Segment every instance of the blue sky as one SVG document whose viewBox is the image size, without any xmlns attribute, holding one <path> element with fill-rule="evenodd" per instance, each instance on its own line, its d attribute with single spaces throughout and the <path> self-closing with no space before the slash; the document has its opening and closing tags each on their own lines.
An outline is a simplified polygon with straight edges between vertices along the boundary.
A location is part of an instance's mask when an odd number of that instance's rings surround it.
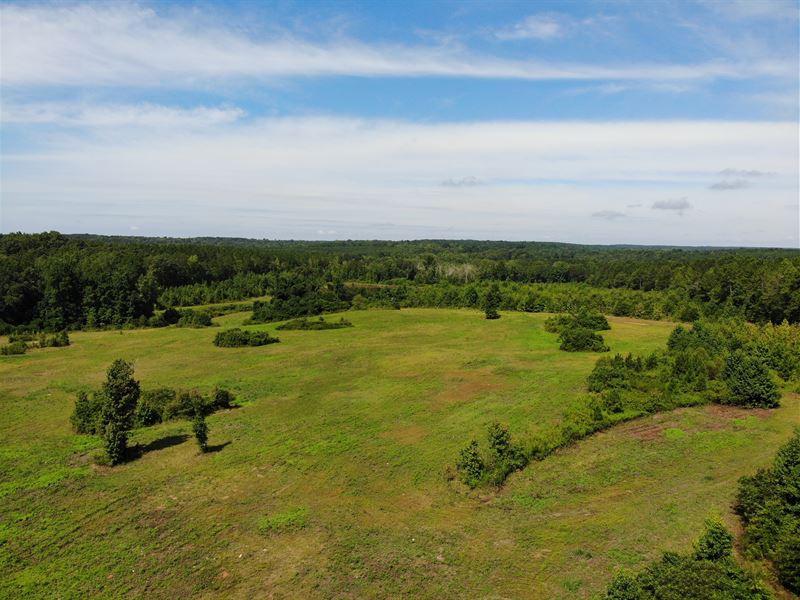
<svg viewBox="0 0 800 600">
<path fill-rule="evenodd" d="M 0 8 L 2 110 L 0 114 L 0 230 L 86 232 L 150 235 L 221 235 L 301 239 L 461 237 L 611 243 L 798 246 L 798 2 L 774 0 L 697 1 L 671 2 L 449 2 L 1 3 Z"/>
</svg>

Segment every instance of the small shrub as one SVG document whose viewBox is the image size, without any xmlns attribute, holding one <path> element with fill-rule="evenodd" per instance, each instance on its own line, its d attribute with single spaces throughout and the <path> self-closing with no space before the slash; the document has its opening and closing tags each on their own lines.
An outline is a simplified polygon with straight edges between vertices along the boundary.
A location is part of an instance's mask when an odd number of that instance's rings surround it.
<svg viewBox="0 0 800 600">
<path fill-rule="evenodd" d="M 296 507 L 273 515 L 262 517 L 258 523 L 258 531 L 263 534 L 280 533 L 305 528 L 308 523 L 308 510 L 303 507 Z"/>
<path fill-rule="evenodd" d="M 225 389 L 215 387 L 211 394 L 210 403 L 212 410 L 230 409 L 235 399 L 234 394 Z"/>
<path fill-rule="evenodd" d="M 0 355 L 20 355 L 25 354 L 27 350 L 27 344 L 23 341 L 14 341 L 10 343 L 2 346 L 0 346 Z"/>
<path fill-rule="evenodd" d="M 164 406 L 162 417 L 164 421 L 180 418 L 186 418 L 193 417 L 197 406 L 206 406 L 205 400 L 196 390 L 180 391 L 171 399 Z"/>
<path fill-rule="evenodd" d="M 480 454 L 477 440 L 472 440 L 465 448 L 461 450 L 457 466 L 462 482 L 472 488 L 476 487 L 483 479 L 485 475 L 485 464 L 483 459 Z"/>
<path fill-rule="evenodd" d="M 570 352 L 588 351 L 597 352 L 605 352 L 610 349 L 605 344 L 602 336 L 589 329 L 583 328 L 572 328 L 563 330 L 560 336 L 561 344 L 559 349 Z"/>
<path fill-rule="evenodd" d="M 175 390 L 168 388 L 158 388 L 158 389 L 142 391 L 140 398 L 134 413 L 134 424 L 138 427 L 150 426 L 162 422 L 164 418 L 166 406 L 175 402 L 176 396 Z"/>
<path fill-rule="evenodd" d="M 697 560 L 720 560 L 732 557 L 733 540 L 733 536 L 719 520 L 707 520 L 705 526 L 705 530 L 702 536 L 696 542 L 694 555 Z"/>
<path fill-rule="evenodd" d="M 204 410 L 202 406 L 197 406 L 195 412 L 192 424 L 192 430 L 198 444 L 200 451 L 204 453 L 208 451 L 208 427 L 205 418 Z"/>
<path fill-rule="evenodd" d="M 101 415 L 103 404 L 103 399 L 98 394 L 81 391 L 77 395 L 73 412 L 70 418 L 71 425 L 76 433 L 85 434 L 100 434 L 102 425 Z"/>
</svg>

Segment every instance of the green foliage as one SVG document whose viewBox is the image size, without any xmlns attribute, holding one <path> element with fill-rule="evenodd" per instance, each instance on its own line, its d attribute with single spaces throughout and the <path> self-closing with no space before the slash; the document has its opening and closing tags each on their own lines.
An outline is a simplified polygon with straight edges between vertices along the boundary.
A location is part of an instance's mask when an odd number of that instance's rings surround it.
<svg viewBox="0 0 800 600">
<path fill-rule="evenodd" d="M 205 453 L 208 449 L 208 426 L 206 422 L 204 411 L 202 407 L 196 407 L 194 417 L 192 423 L 192 430 L 198 445 L 200 451 Z"/>
<path fill-rule="evenodd" d="M 27 350 L 27 346 L 25 342 L 21 341 L 15 341 L 1 346 L 0 347 L 0 355 L 18 355 L 25 354 Z"/>
<path fill-rule="evenodd" d="M 484 479 L 486 472 L 486 466 L 479 450 L 479 446 L 477 440 L 472 440 L 465 448 L 461 450 L 458 461 L 456 466 L 461 478 L 462 482 L 472 488 L 476 487 Z"/>
<path fill-rule="evenodd" d="M 502 298 L 500 290 L 497 284 L 493 284 L 489 289 L 484 299 L 483 304 L 486 319 L 492 320 L 500 318 L 498 311 L 498 308 L 501 306 Z"/>
<path fill-rule="evenodd" d="M 321 316 L 316 320 L 311 320 L 305 317 L 297 319 L 291 320 L 276 327 L 277 330 L 319 330 L 336 329 L 353 327 L 352 323 L 343 317 L 338 321 L 333 322 L 327 321 Z"/>
<path fill-rule="evenodd" d="M 100 434 L 102 427 L 103 396 L 94 392 L 90 393 L 82 391 L 77 394 L 73 412 L 70 418 L 71 425 L 76 433 L 87 434 Z"/>
<path fill-rule="evenodd" d="M 305 528 L 308 523 L 308 510 L 303 507 L 295 507 L 275 514 L 263 517 L 258 521 L 258 531 L 263 534 L 281 533 Z"/>
<path fill-rule="evenodd" d="M 721 521 L 715 519 L 706 521 L 704 532 L 695 544 L 694 558 L 698 560 L 709 560 L 714 561 L 732 557 L 733 541 L 733 537 Z"/>
<path fill-rule="evenodd" d="M 643 571 L 635 575 L 622 573 L 616 576 L 607 590 L 606 598 L 610 600 L 683 600 L 689 598 L 697 600 L 770 600 L 773 596 L 755 577 L 738 566 L 731 556 L 732 536 L 720 522 L 709 521 L 703 534 L 696 544 L 694 555 L 684 555 L 668 552 L 663 555 L 660 561 L 653 562 Z"/>
<path fill-rule="evenodd" d="M 176 398 L 176 394 L 175 390 L 168 388 L 159 388 L 151 390 L 146 390 L 142 391 L 134 415 L 134 423 L 136 427 L 142 427 L 154 425 L 163 421 L 165 413 L 165 407 L 174 403 Z"/>
<path fill-rule="evenodd" d="M 609 350 L 609 347 L 605 345 L 603 337 L 590 329 L 582 328 L 569 328 L 563 330 L 560 335 L 560 349 L 569 352 L 579 352 L 583 351 L 600 352 L 605 352 Z"/>
<path fill-rule="evenodd" d="M 260 331 L 248 331 L 237 328 L 226 330 L 217 333 L 213 341 L 214 345 L 220 347 L 261 346 L 280 342 L 279 338 L 270 336 L 268 332 Z"/>
<path fill-rule="evenodd" d="M 742 406 L 773 408 L 779 406 L 780 393 L 777 386 L 771 377 L 768 369 L 764 363 L 756 357 L 737 350 L 727 357 L 722 377 L 731 393 L 731 403 Z"/>
<path fill-rule="evenodd" d="M 757 558 L 767 558 L 772 561 L 782 584 L 795 593 L 800 593 L 800 516 L 800 429 L 796 429 L 792 438 L 777 451 L 771 470 L 759 470 L 755 475 L 741 478 L 735 508 L 745 524 L 745 549 L 748 554 Z"/>
<path fill-rule="evenodd" d="M 140 389 L 139 382 L 133 379 L 133 365 L 121 359 L 116 359 L 107 371 L 107 377 L 101 388 L 102 403 L 101 418 L 102 425 L 101 434 L 105 444 L 106 452 L 112 464 L 118 464 L 124 460 L 127 447 L 127 435 L 133 424 L 133 415 L 140 396 Z"/>
<path fill-rule="evenodd" d="M 190 327 L 197 328 L 208 327 L 212 325 L 212 320 L 211 315 L 207 312 L 188 309 L 185 309 L 180 312 L 181 315 L 176 324 L 177 327 Z"/>
<path fill-rule="evenodd" d="M 611 328 L 606 317 L 598 311 L 582 308 L 572 313 L 566 314 L 556 315 L 547 319 L 544 326 L 546 330 L 552 333 L 561 333 L 569 329 L 587 329 L 593 331 L 610 330 Z"/>
</svg>

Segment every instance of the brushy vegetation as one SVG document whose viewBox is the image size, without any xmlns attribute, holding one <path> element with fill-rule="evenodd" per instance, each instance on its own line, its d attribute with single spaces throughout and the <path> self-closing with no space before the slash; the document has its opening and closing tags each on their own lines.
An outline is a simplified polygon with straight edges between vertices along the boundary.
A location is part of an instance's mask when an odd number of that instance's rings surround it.
<svg viewBox="0 0 800 600">
<path fill-rule="evenodd" d="M 778 363 L 784 375 L 797 377 L 800 367 L 800 354 L 793 354 L 800 331 L 800 326 L 782 325 L 778 335 L 772 325 L 758 327 L 732 320 L 718 323 L 696 322 L 689 329 L 678 325 L 670 335 L 664 351 L 651 353 L 643 357 L 631 354 L 600 358 L 585 382 L 590 394 L 568 412 L 558 426 L 523 441 L 516 451 L 515 460 L 505 462 L 502 469 L 489 468 L 490 457 L 480 455 L 478 442 L 474 441 L 461 452 L 457 465 L 462 481 L 471 487 L 487 484 L 501 485 L 509 473 L 524 467 L 531 461 L 544 459 L 558 449 L 619 422 L 652 413 L 712 402 L 751 408 L 774 408 L 779 406 L 780 390 L 768 365 Z M 577 321 L 570 316 L 560 316 L 546 320 L 544 327 L 552 332 L 561 330 L 562 350 L 566 333 L 576 332 L 594 333 L 585 329 L 570 329 Z"/>
<path fill-rule="evenodd" d="M 279 338 L 271 336 L 268 332 L 262 331 L 253 331 L 243 330 L 239 328 L 232 328 L 217 333 L 213 341 L 214 345 L 220 347 L 233 347 L 256 346 L 261 346 L 280 342 Z"/>
<path fill-rule="evenodd" d="M 585 309 L 581 309 L 569 314 L 556 315 L 547 319 L 545 323 L 545 329 L 550 332 L 559 334 L 560 349 L 569 352 L 606 352 L 610 349 L 605 343 L 603 337 L 596 331 L 609 330 L 610 326 L 606 317 L 597 311 L 593 311 Z"/>
<path fill-rule="evenodd" d="M 235 399 L 229 391 L 221 388 L 215 388 L 207 398 L 195 390 L 177 392 L 169 387 L 141 391 L 139 382 L 133 379 L 133 365 L 118 358 L 109 368 L 106 379 L 100 390 L 89 393 L 82 391 L 78 393 L 70 420 L 75 433 L 100 435 L 103 439 L 110 464 L 118 464 L 126 458 L 128 433 L 135 427 L 147 427 L 166 421 L 182 418 L 194 418 L 197 426 L 202 428 L 198 421 L 199 415 L 204 424 L 204 416 L 217 410 L 231 408 Z M 207 426 L 205 436 L 201 449 L 207 444 Z"/>
<path fill-rule="evenodd" d="M 342 317 L 337 321 L 327 321 L 322 317 L 315 319 L 309 319 L 305 317 L 291 320 L 276 327 L 277 330 L 319 330 L 336 329 L 353 327 L 352 322 Z"/>
<path fill-rule="evenodd" d="M 683 555 L 667 551 L 659 561 L 654 562 L 644 571 L 634 575 L 623 573 L 617 575 L 609 587 L 606 596 L 607 600 L 684 600 L 688 598 L 695 600 L 770 600 L 774 597 L 765 586 L 751 574 L 742 569 L 735 561 L 732 554 L 733 537 L 720 521 L 708 520 L 703 535 L 697 540 L 693 554 Z"/>
<path fill-rule="evenodd" d="M 800 594 L 800 429 L 796 429 L 791 439 L 778 450 L 771 468 L 759 470 L 755 475 L 742 477 L 735 507 L 745 525 L 744 548 L 749 556 L 757 559 L 766 558 L 772 562 L 782 585 L 796 594 Z"/>
</svg>

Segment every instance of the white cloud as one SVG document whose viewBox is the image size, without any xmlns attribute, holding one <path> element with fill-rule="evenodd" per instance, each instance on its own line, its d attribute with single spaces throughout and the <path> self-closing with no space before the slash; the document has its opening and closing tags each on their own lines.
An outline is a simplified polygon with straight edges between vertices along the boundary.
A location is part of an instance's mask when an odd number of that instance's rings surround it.
<svg viewBox="0 0 800 600">
<path fill-rule="evenodd" d="M 453 45 L 424 46 L 368 44 L 340 37 L 325 43 L 307 41 L 284 33 L 265 39 L 254 39 L 224 25 L 198 21 L 189 11 L 177 16 L 162 16 L 153 10 L 130 4 L 82 4 L 70 5 L 3 5 L 0 82 L 5 86 L 132 86 L 203 87 L 234 78 L 271 79 L 294 76 L 380 76 L 397 77 L 428 76 L 541 80 L 702 81 L 719 78 L 794 77 L 796 63 L 789 59 L 770 59 L 738 62 L 716 61 L 694 64 L 637 64 L 627 61 L 618 65 L 570 64 L 498 57 L 473 53 Z M 540 33 L 548 29 L 542 24 Z"/>
<path fill-rule="evenodd" d="M 535 39 L 542 40 L 548 40 L 560 37 L 565 33 L 562 25 L 556 17 L 552 15 L 531 15 L 509 28 L 499 30 L 494 33 L 498 39 L 505 40 Z"/>
<path fill-rule="evenodd" d="M 445 180 L 441 182 L 441 185 L 447 187 L 471 187 L 481 185 L 481 181 L 477 178 L 473 176 L 466 176 L 459 178 L 450 178 Z"/>
<path fill-rule="evenodd" d="M 126 126 L 149 127 L 200 127 L 230 123 L 244 117 L 245 111 L 235 107 L 197 107 L 187 109 L 150 104 L 100 105 L 49 103 L 10 104 L 6 101 L 0 109 L 0 122 L 8 124 L 51 124 L 74 127 L 113 127 Z"/>
<path fill-rule="evenodd" d="M 333 118 L 239 120 L 209 128 L 175 127 L 165 136 L 159 128 L 105 128 L 107 135 L 86 136 L 80 131 L 27 140 L 25 154 L 10 154 L 4 147 L 2 229 L 122 232 L 135 222 L 142 234 L 201 234 L 296 238 L 334 230 L 340 238 L 472 237 L 502 239 L 550 239 L 607 243 L 608 227 L 620 227 L 615 242 L 662 243 L 791 244 L 797 228 L 780 207 L 797 200 L 797 125 L 792 122 L 492 122 L 432 124 Z M 746 165 L 753 170 L 778 173 L 756 195 L 748 190 L 726 196 L 706 190 L 708 173 L 717 173 L 730 165 Z M 639 211 L 626 219 L 610 219 L 607 227 L 598 228 L 596 214 L 608 207 L 636 204 L 660 204 L 662 210 Z M 451 173 L 479 173 L 483 186 L 430 185 Z M 678 224 L 663 212 L 685 210 L 689 195 L 698 208 Z M 664 197 L 680 199 L 666 208 Z M 635 217 L 636 227 L 621 227 Z"/>
</svg>

